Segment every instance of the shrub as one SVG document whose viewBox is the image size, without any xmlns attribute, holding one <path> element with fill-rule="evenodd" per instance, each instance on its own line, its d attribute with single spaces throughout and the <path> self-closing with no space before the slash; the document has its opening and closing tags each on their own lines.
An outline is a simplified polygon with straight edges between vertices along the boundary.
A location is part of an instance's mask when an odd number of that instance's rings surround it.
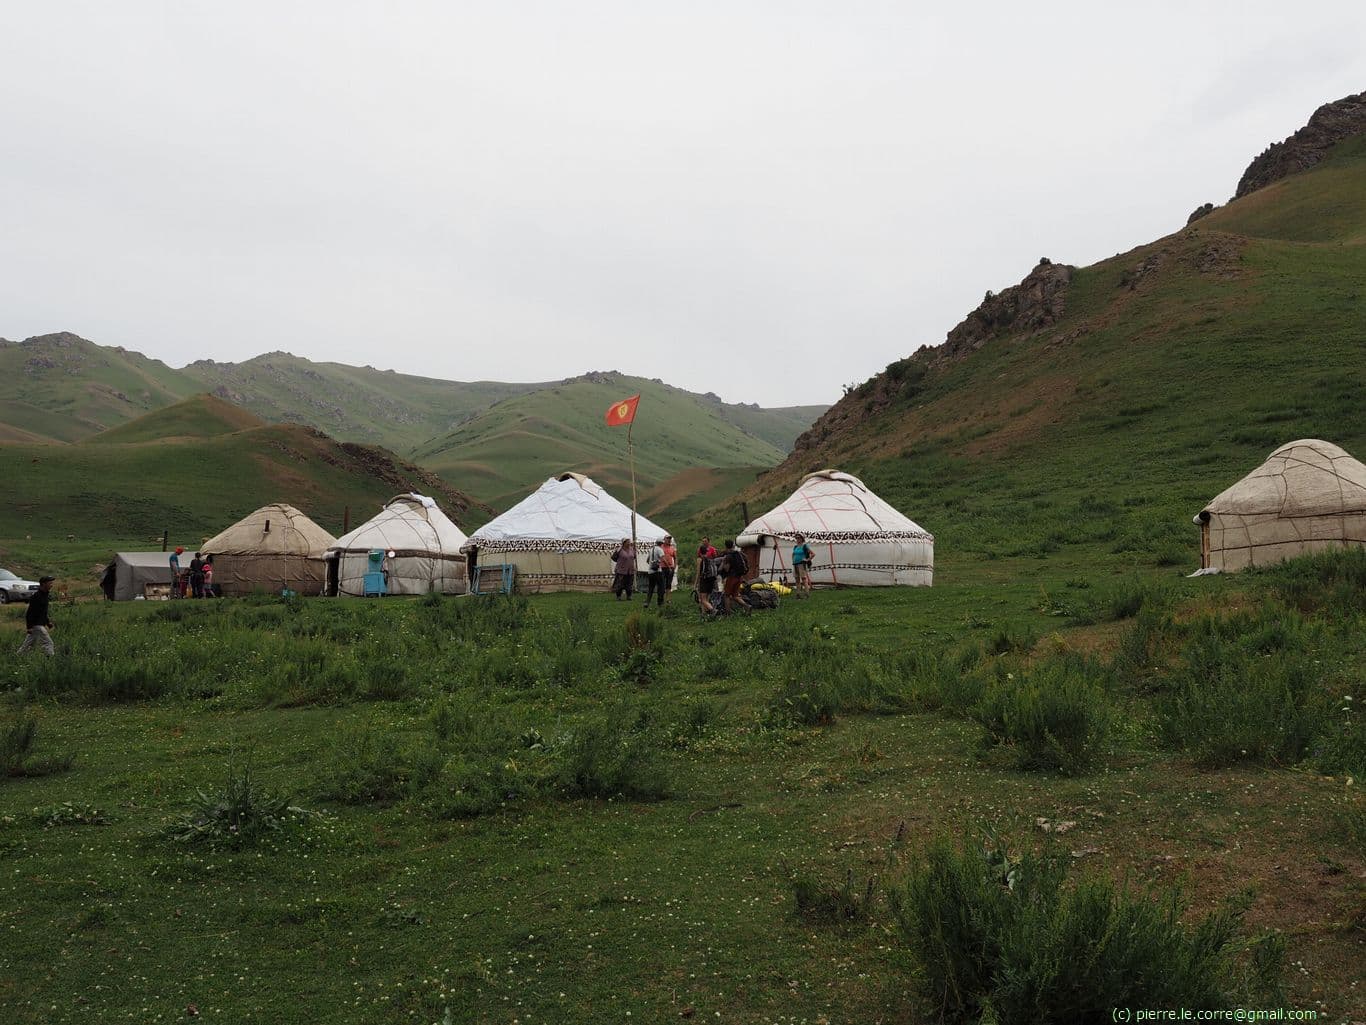
<svg viewBox="0 0 1366 1025">
<path fill-rule="evenodd" d="M 617 796 L 649 800 L 664 798 L 667 793 L 667 780 L 652 737 L 638 726 L 640 719 L 622 711 L 586 720 L 559 740 L 557 746 L 559 787 L 566 796 L 610 799 Z"/>
<path fill-rule="evenodd" d="M 1192 753 L 1198 763 L 1212 768 L 1244 761 L 1291 764 L 1302 760 L 1315 736 L 1328 726 L 1330 706 L 1319 682 L 1320 672 L 1304 654 L 1283 652 L 1255 657 L 1239 646 L 1208 632 L 1194 638 L 1185 650 L 1183 661 L 1168 679 L 1166 691 L 1158 696 L 1155 707 L 1160 737 L 1167 746 Z"/>
<path fill-rule="evenodd" d="M 811 924 L 851 930 L 868 927 L 876 901 L 877 878 L 871 874 L 863 886 L 856 885 L 853 869 L 849 867 L 842 882 L 835 883 L 803 869 L 795 869 L 783 864 L 794 896 L 794 909 L 798 917 Z"/>
<path fill-rule="evenodd" d="M 1026 627 L 1008 627 L 1000 630 L 988 644 L 988 652 L 993 655 L 1001 655 L 1013 652 L 1020 652 L 1027 653 L 1033 649 L 1038 640 L 1038 635 Z"/>
<path fill-rule="evenodd" d="M 1366 550 L 1359 547 L 1321 553 L 1289 561 L 1259 572 L 1271 578 L 1273 591 L 1289 605 L 1307 613 L 1324 610 L 1338 616 L 1345 616 L 1366 611 Z"/>
<path fill-rule="evenodd" d="M 704 698 L 697 698 L 687 702 L 684 707 L 682 718 L 669 728 L 669 741 L 675 748 L 687 748 L 700 739 L 710 730 L 719 713 L 717 702 Z"/>
<path fill-rule="evenodd" d="M 666 626 L 659 617 L 650 615 L 642 616 L 639 611 L 632 611 L 624 620 L 624 633 L 616 643 L 618 647 L 609 653 L 609 659 L 620 666 L 622 678 L 642 684 L 649 683 L 663 658 L 666 640 Z"/>
<path fill-rule="evenodd" d="M 902 657 L 893 669 L 904 677 L 909 706 L 924 711 L 942 710 L 959 715 L 968 714 L 980 701 L 984 692 L 984 684 L 977 670 L 982 649 L 973 647 L 956 656 L 944 650 L 921 650 Z"/>
<path fill-rule="evenodd" d="M 494 759 L 475 764 L 461 762 L 448 771 L 446 785 L 433 801 L 432 811 L 437 817 L 452 819 L 468 819 L 492 813 L 538 789 L 541 782 L 521 773 L 510 763 Z"/>
<path fill-rule="evenodd" d="M 911 871 L 904 885 L 890 895 L 898 932 L 922 968 L 918 981 L 924 997 L 950 1022 L 997 1021 L 1001 1025 L 1108 1020 L 1114 1007 L 1147 1006 L 1219 1007 L 1241 995 L 1234 964 L 1243 908 L 1228 903 L 1192 926 L 1182 924 L 1183 905 L 1175 891 L 1159 894 L 1133 891 L 1100 878 L 1086 877 L 1068 883 L 1069 862 L 1062 851 L 1012 858 L 992 839 L 980 848 L 956 848 L 941 839 Z M 1274 948 L 1259 966 L 1263 983 L 1279 978 Z"/>
<path fill-rule="evenodd" d="M 0 773 L 5 777 L 32 777 L 48 775 L 68 770 L 74 762 L 75 755 L 71 753 L 37 756 L 38 725 L 37 720 L 30 716 L 20 714 L 12 716 L 7 715 L 0 722 Z"/>
<path fill-rule="evenodd" d="M 44 808 L 34 808 L 31 813 L 32 821 L 45 828 L 76 825 L 107 825 L 109 820 L 103 810 L 89 804 L 67 801 L 60 804 Z"/>
<path fill-rule="evenodd" d="M 398 748 L 390 736 L 383 736 L 368 726 L 346 735 L 337 746 L 326 777 L 319 785 L 318 796 L 323 799 L 355 804 L 391 802 L 428 785 L 439 775 L 445 760 L 439 751 L 426 747 Z"/>
<path fill-rule="evenodd" d="M 294 806 L 286 794 L 261 785 L 253 776 L 250 767 L 246 766 L 239 771 L 230 769 L 223 785 L 217 793 L 196 790 L 187 809 L 166 831 L 171 840 L 181 843 L 203 843 L 236 847 L 256 841 L 266 834 L 279 832 L 289 825 L 309 815 L 304 809 Z"/>
<path fill-rule="evenodd" d="M 1023 769 L 1057 771 L 1071 776 L 1087 769 L 1109 732 L 1111 718 L 1108 700 L 1089 665 L 1069 658 L 1047 662 L 1016 678 L 1011 673 L 991 684 L 972 714 L 985 730 L 984 741 L 991 745 L 1007 745 L 1015 749 L 1018 766 Z"/>
</svg>

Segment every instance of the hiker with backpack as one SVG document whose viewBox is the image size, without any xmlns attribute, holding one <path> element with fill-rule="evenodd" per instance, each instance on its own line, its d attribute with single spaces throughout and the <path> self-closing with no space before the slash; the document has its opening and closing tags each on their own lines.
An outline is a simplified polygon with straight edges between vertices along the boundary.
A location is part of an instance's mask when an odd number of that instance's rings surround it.
<svg viewBox="0 0 1366 1025">
<path fill-rule="evenodd" d="M 664 572 L 663 564 L 665 557 L 664 549 L 660 543 L 656 542 L 651 547 L 647 556 L 647 592 L 644 605 L 649 606 L 652 597 L 658 592 L 658 604 L 662 609 L 665 599 Z"/>
<path fill-rule="evenodd" d="M 695 577 L 696 585 L 695 592 L 700 609 L 706 616 L 715 611 L 710 598 L 716 587 L 716 549 L 710 544 L 709 537 L 703 537 L 697 551 L 697 564 Z"/>
<path fill-rule="evenodd" d="M 746 557 L 736 546 L 732 539 L 727 539 L 724 546 L 725 550 L 721 560 L 721 571 L 723 578 L 723 603 L 727 613 L 733 612 L 737 601 L 744 604 L 740 596 L 741 586 L 748 572 L 748 563 Z"/>
</svg>

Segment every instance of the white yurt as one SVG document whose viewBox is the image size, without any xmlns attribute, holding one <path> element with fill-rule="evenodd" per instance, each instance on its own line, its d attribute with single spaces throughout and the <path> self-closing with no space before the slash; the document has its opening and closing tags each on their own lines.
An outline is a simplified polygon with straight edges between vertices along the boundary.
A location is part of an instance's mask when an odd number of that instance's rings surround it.
<svg viewBox="0 0 1366 1025">
<path fill-rule="evenodd" d="M 363 597 L 371 552 L 382 551 L 387 594 L 421 595 L 435 591 L 445 594 L 464 594 L 467 589 L 466 557 L 460 551 L 468 538 L 446 515 L 432 498 L 407 492 L 390 499 L 376 516 L 337 540 L 327 553 L 327 558 L 335 561 L 335 579 L 330 567 L 328 593 Z"/>
<path fill-rule="evenodd" d="M 314 596 L 322 593 L 325 581 L 324 553 L 337 541 L 332 535 L 295 507 L 281 502 L 261 507 L 200 546 L 202 554 L 214 556 L 214 583 L 227 596 L 250 594 L 255 591 L 274 592 L 290 589 L 300 594 Z"/>
<path fill-rule="evenodd" d="M 747 553 L 752 571 L 767 580 L 794 580 L 790 555 L 798 533 L 804 536 L 814 555 L 811 577 L 813 584 L 860 586 L 930 586 L 933 575 L 933 536 L 873 493 L 859 478 L 838 470 L 828 469 L 806 474 L 796 491 L 784 502 L 747 525 L 736 542 Z"/>
<path fill-rule="evenodd" d="M 632 511 L 583 474 L 563 473 L 546 481 L 538 490 L 472 534 L 463 548 L 481 568 L 494 564 L 511 564 L 515 569 L 515 589 L 525 593 L 573 590 L 603 590 L 611 585 L 613 573 L 610 557 L 622 540 L 632 536 Z M 638 570 L 645 571 L 648 547 L 666 537 L 667 531 L 637 514 L 635 522 Z"/>
<path fill-rule="evenodd" d="M 1275 450 L 1260 467 L 1215 497 L 1193 520 L 1202 528 L 1202 567 L 1228 572 L 1274 563 L 1320 550 L 1366 544 L 1366 466 L 1335 444 L 1315 439 L 1292 441 Z"/>
</svg>

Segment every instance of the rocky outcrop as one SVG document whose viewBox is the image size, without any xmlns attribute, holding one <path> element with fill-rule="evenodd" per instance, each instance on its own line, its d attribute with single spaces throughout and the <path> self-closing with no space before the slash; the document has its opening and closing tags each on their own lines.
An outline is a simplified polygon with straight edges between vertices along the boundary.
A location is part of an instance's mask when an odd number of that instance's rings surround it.
<svg viewBox="0 0 1366 1025">
<path fill-rule="evenodd" d="M 845 395 L 794 441 L 795 455 L 814 450 L 832 438 L 852 433 L 871 417 L 895 404 L 913 402 L 930 370 L 962 360 L 994 339 L 1032 335 L 1057 323 L 1064 314 L 1066 292 L 1076 268 L 1041 258 L 1037 266 L 1018 284 L 998 293 L 988 292 L 980 306 L 949 332 L 944 343 L 933 347 L 923 346 L 909 357 L 891 363 L 884 372 L 856 386 L 846 386 Z"/>
<path fill-rule="evenodd" d="M 1366 91 L 1323 105 L 1314 112 L 1307 125 L 1283 141 L 1271 145 L 1251 162 L 1239 182 L 1234 198 L 1239 198 L 1285 177 L 1308 169 L 1321 162 L 1332 147 L 1348 138 L 1366 133 Z"/>
<path fill-rule="evenodd" d="M 980 305 L 948 333 L 945 342 L 938 346 L 920 348 L 913 358 L 932 366 L 955 362 L 980 349 L 991 340 L 1008 335 L 1031 334 L 1057 323 L 1064 313 L 1066 292 L 1076 268 L 1042 258 L 1036 267 L 1018 284 L 998 293 L 988 292 Z"/>
<path fill-rule="evenodd" d="M 1190 214 L 1186 223 L 1188 225 L 1213 212 L 1216 208 L 1213 203 L 1207 202 L 1199 207 Z"/>
</svg>

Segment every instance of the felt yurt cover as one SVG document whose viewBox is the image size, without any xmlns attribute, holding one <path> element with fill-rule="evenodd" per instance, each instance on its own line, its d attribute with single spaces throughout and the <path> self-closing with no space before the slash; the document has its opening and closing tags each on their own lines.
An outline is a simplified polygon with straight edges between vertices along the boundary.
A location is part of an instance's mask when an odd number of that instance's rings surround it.
<svg viewBox="0 0 1366 1025">
<path fill-rule="evenodd" d="M 448 594 L 463 594 L 467 589 L 466 557 L 460 551 L 468 539 L 430 497 L 408 493 L 393 497 L 375 517 L 338 539 L 327 552 L 327 557 L 338 559 L 337 588 L 339 594 L 357 596 L 364 595 L 364 576 L 369 570 L 369 556 L 373 550 L 385 551 L 386 586 L 388 594 L 426 594 L 433 591 Z"/>
<path fill-rule="evenodd" d="M 478 564 L 511 563 L 516 567 L 516 581 L 519 590 L 597 590 L 612 583 L 611 555 L 623 539 L 631 536 L 631 510 L 584 475 L 566 472 L 548 480 L 535 492 L 472 534 L 463 549 L 477 554 Z M 636 518 L 637 568 L 645 571 L 649 547 L 669 533 L 639 514 Z"/>
<path fill-rule="evenodd" d="M 278 503 L 263 506 L 200 546 L 201 553 L 214 556 L 214 581 L 224 595 L 239 595 L 257 591 L 278 592 L 286 588 L 307 595 L 321 594 L 325 579 L 324 553 L 337 542 L 333 536 L 293 506 Z"/>
<path fill-rule="evenodd" d="M 804 536 L 814 555 L 812 583 L 860 586 L 931 585 L 933 574 L 933 536 L 871 491 L 859 478 L 838 470 L 826 469 L 808 474 L 788 500 L 748 524 L 736 541 L 754 557 L 757 548 L 758 574 L 768 580 L 794 577 L 790 553 L 798 533 Z"/>
<path fill-rule="evenodd" d="M 1194 519 L 1202 528 L 1202 567 L 1231 571 L 1273 563 L 1315 551 L 1352 545 L 1366 545 L 1366 466 L 1335 444 L 1314 438 L 1290 442 L 1275 450 L 1260 467 L 1215 497 Z"/>
</svg>

